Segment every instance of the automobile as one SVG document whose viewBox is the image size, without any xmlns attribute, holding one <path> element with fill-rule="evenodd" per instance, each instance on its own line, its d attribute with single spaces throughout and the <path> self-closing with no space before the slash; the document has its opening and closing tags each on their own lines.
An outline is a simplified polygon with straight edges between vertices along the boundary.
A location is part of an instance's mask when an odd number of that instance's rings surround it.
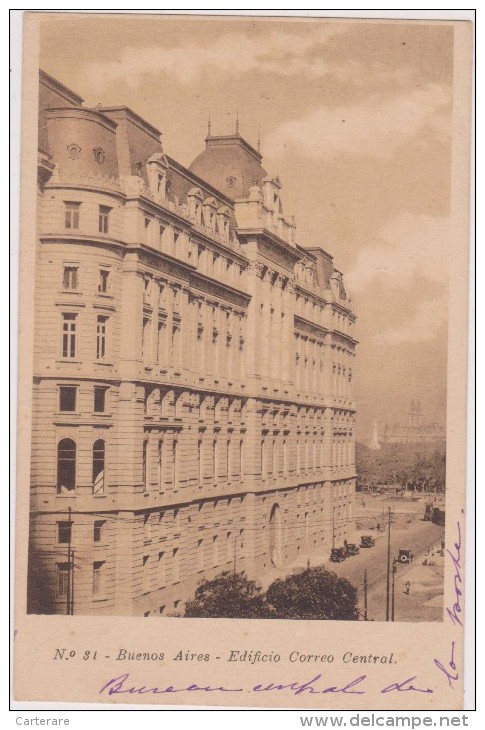
<svg viewBox="0 0 485 730">
<path fill-rule="evenodd" d="M 346 559 L 347 555 L 346 549 L 344 547 L 340 547 L 336 548 L 335 547 L 331 549 L 330 560 L 333 562 L 341 562 Z"/>
<path fill-rule="evenodd" d="M 346 546 L 347 555 L 350 556 L 359 554 L 360 550 L 359 546 L 356 546 L 358 545 L 352 543 L 348 543 Z"/>
<path fill-rule="evenodd" d="M 405 564 L 411 562 L 414 558 L 414 556 L 411 550 L 407 549 L 400 549 L 399 552 L 398 558 L 398 562 Z"/>
<path fill-rule="evenodd" d="M 374 546 L 375 544 L 375 538 L 369 535 L 363 535 L 362 537 L 361 535 L 361 540 L 360 547 L 363 548 L 369 548 Z"/>
</svg>

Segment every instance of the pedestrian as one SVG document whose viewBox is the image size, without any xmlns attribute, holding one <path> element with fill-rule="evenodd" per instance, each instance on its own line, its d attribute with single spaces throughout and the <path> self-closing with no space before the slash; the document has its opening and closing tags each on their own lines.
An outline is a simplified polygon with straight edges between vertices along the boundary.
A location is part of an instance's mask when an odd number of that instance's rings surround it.
<svg viewBox="0 0 485 730">
<path fill-rule="evenodd" d="M 404 593 L 407 595 L 409 595 L 411 585 L 409 580 L 408 580 L 404 582 Z"/>
</svg>

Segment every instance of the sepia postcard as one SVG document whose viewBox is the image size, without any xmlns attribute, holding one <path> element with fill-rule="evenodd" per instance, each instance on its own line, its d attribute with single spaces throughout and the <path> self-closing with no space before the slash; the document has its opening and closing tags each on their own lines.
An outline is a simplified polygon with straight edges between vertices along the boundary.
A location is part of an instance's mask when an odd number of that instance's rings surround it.
<svg viewBox="0 0 485 730">
<path fill-rule="evenodd" d="M 472 49 L 473 24 L 469 21 L 409 19 L 25 12 L 23 52 L 14 692 L 17 702 L 98 703 L 105 707 L 174 705 L 345 710 L 458 710 L 464 707 L 464 668 L 469 216 Z"/>
</svg>

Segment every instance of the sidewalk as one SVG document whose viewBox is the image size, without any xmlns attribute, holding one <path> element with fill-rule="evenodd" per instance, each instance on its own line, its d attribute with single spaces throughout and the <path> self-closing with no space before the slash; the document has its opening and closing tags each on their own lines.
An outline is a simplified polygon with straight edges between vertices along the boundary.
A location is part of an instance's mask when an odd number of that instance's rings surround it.
<svg viewBox="0 0 485 730">
<path fill-rule="evenodd" d="M 443 589 L 444 557 L 439 555 L 436 550 L 440 545 L 436 545 L 433 554 L 421 556 L 408 566 L 398 566 L 395 576 L 395 604 L 394 611 L 395 621 L 408 622 L 441 621 L 443 616 Z M 369 591 L 368 602 L 368 618 L 377 621 L 385 620 L 386 603 L 385 588 L 381 585 Z M 359 607 L 363 611 L 363 596 L 359 595 Z M 409 593 L 406 585 L 409 580 Z"/>
</svg>

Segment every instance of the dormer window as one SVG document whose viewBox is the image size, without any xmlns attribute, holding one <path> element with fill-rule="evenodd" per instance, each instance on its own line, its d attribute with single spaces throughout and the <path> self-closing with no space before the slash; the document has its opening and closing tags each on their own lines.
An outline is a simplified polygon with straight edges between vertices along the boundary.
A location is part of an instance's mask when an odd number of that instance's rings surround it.
<svg viewBox="0 0 485 730">
<path fill-rule="evenodd" d="M 201 219 L 203 195 L 199 187 L 194 187 L 189 190 L 187 194 L 187 198 L 188 210 L 189 216 L 199 224 L 201 223 Z"/>
<path fill-rule="evenodd" d="M 149 190 L 154 197 L 158 200 L 164 200 L 167 192 L 167 171 L 168 163 L 164 155 L 160 150 L 151 155 L 146 162 L 146 172 Z"/>
</svg>

